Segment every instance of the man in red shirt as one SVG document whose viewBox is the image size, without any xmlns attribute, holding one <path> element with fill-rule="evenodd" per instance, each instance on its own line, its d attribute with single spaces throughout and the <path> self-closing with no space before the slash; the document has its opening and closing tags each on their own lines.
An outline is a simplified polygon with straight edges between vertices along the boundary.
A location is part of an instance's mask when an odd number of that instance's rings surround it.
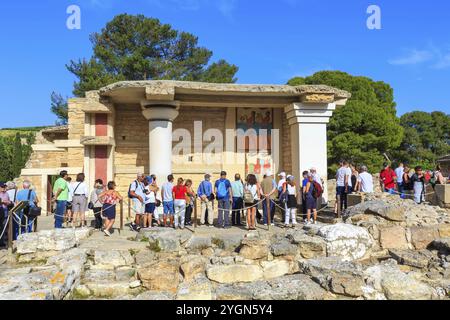
<svg viewBox="0 0 450 320">
<path fill-rule="evenodd" d="M 397 177 L 394 171 L 394 170 L 391 169 L 389 164 L 388 163 L 384 163 L 383 165 L 384 169 L 380 172 L 380 182 L 382 190 L 389 193 L 394 194 Z"/>
</svg>

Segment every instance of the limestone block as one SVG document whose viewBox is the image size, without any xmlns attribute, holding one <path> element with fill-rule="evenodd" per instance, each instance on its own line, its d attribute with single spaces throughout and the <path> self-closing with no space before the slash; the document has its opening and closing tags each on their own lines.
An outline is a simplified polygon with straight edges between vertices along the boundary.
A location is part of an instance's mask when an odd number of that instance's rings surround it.
<svg viewBox="0 0 450 320">
<path fill-rule="evenodd" d="M 175 261 L 164 260 L 162 261 L 158 261 L 147 266 L 138 268 L 138 277 L 142 282 L 143 287 L 149 290 L 156 291 L 165 291 L 173 293 L 177 292 L 179 281 L 179 264 Z"/>
<path fill-rule="evenodd" d="M 256 265 L 215 265 L 207 268 L 207 275 L 210 280 L 220 283 L 229 283 L 246 282 L 250 282 L 259 280 L 263 279 L 264 274 L 262 268 Z"/>
<path fill-rule="evenodd" d="M 327 256 L 338 256 L 347 261 L 363 258 L 373 246 L 373 242 L 372 238 L 366 229 L 348 224 L 341 223 L 333 225 L 321 227 L 319 230 L 319 234 L 326 242 L 327 252 Z"/>
<path fill-rule="evenodd" d="M 406 232 L 404 228 L 400 226 L 392 226 L 390 227 L 384 227 L 379 229 L 380 235 L 379 237 L 380 245 L 383 249 L 408 249 L 408 245 L 406 237 Z"/>
<path fill-rule="evenodd" d="M 437 227 L 433 226 L 429 226 L 431 227 L 412 227 L 410 228 L 411 234 L 411 241 L 413 245 L 416 250 L 426 249 L 435 239 L 439 238 L 439 233 Z"/>
<path fill-rule="evenodd" d="M 285 260 L 279 259 L 275 259 L 277 260 L 269 261 L 262 261 L 261 263 L 261 267 L 262 265 L 264 275 L 264 279 L 271 279 L 283 276 L 290 273 L 291 268 L 289 262 Z"/>
</svg>

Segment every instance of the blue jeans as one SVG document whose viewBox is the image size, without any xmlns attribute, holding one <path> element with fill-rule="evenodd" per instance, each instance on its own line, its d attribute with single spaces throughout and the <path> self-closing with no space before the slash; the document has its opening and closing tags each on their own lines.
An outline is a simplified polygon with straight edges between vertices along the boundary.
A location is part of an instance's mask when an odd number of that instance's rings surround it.
<svg viewBox="0 0 450 320">
<path fill-rule="evenodd" d="M 347 195 L 349 191 L 350 193 L 350 189 L 349 186 L 346 193 L 345 190 L 345 186 L 338 186 L 337 189 L 337 195 L 341 196 L 340 197 L 340 201 L 339 206 L 341 212 L 346 209 L 347 209 L 348 205 L 347 200 Z"/>
<path fill-rule="evenodd" d="M 404 192 L 404 188 L 403 183 L 397 183 L 398 191 L 400 193 L 400 197 L 404 199 L 405 197 Z"/>
<path fill-rule="evenodd" d="M 58 199 L 57 203 L 55 215 L 55 221 L 54 225 L 56 229 L 60 229 L 63 228 L 64 217 L 66 209 L 67 203 L 67 201 L 59 201 Z"/>
<path fill-rule="evenodd" d="M 267 202 L 265 199 L 263 202 L 263 223 L 266 224 L 268 223 L 268 213 Z M 274 222 L 275 206 L 274 202 L 272 201 L 270 201 L 269 209 L 270 211 L 271 223 L 273 223 Z"/>
<path fill-rule="evenodd" d="M 230 201 L 229 199 L 220 199 L 222 200 L 218 200 L 218 227 L 229 227 L 230 225 L 229 217 Z"/>
</svg>

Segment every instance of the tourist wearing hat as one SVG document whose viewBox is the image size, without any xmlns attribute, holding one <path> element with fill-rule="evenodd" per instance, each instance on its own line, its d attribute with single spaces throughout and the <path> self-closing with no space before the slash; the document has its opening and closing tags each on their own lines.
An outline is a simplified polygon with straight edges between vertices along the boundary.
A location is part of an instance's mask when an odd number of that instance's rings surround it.
<svg viewBox="0 0 450 320">
<path fill-rule="evenodd" d="M 197 190 L 197 194 L 201 201 L 201 217 L 200 224 L 205 225 L 206 213 L 208 218 L 208 226 L 213 227 L 214 214 L 213 209 L 213 205 L 214 197 L 212 183 L 210 182 L 211 178 L 211 174 L 205 174 L 204 179 L 200 184 Z"/>
<path fill-rule="evenodd" d="M 270 222 L 273 227 L 274 223 L 275 205 L 274 201 L 277 197 L 277 185 L 274 179 L 271 171 L 266 171 L 265 177 L 261 183 L 261 187 L 263 195 L 266 201 L 263 201 L 263 222 L 266 226 L 268 223 L 269 213 L 270 215 Z M 267 203 L 267 199 L 271 199 L 270 200 L 268 205 Z"/>
</svg>

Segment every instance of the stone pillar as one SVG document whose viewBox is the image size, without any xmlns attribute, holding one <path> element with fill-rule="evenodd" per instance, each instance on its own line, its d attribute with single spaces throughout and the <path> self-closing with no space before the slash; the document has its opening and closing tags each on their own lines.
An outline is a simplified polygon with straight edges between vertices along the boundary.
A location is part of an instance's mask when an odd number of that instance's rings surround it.
<svg viewBox="0 0 450 320">
<path fill-rule="evenodd" d="M 327 158 L 327 124 L 332 114 L 336 107 L 336 103 L 295 103 L 285 108 L 285 112 L 290 126 L 291 134 L 291 143 L 292 165 L 293 174 L 298 182 L 302 180 L 301 173 L 314 167 L 325 182 L 324 187 L 324 192 L 323 199 L 328 202 L 327 185 L 327 171 L 328 167 Z"/>
<path fill-rule="evenodd" d="M 159 102 L 143 101 L 141 103 L 144 117 L 149 121 L 149 174 L 156 174 L 159 185 L 166 182 L 168 175 L 172 173 L 172 122 L 178 115 L 179 104 L 175 102 L 169 102 L 165 103 Z"/>
</svg>

